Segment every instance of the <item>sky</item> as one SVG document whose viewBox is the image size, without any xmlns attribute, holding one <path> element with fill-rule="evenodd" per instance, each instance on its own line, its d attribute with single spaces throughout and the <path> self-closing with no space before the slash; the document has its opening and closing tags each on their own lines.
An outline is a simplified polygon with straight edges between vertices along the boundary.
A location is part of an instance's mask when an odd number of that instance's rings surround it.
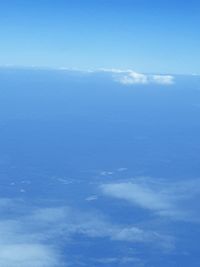
<svg viewBox="0 0 200 267">
<path fill-rule="evenodd" d="M 200 34 L 199 30 L 200 20 L 200 4 L 198 0 L 185 1 L 175 0 L 83 0 L 0 0 L 0 65 L 52 67 L 59 68 L 61 67 L 83 69 L 113 68 L 122 69 L 132 69 L 139 72 L 182 74 L 199 73 L 200 69 Z"/>
</svg>

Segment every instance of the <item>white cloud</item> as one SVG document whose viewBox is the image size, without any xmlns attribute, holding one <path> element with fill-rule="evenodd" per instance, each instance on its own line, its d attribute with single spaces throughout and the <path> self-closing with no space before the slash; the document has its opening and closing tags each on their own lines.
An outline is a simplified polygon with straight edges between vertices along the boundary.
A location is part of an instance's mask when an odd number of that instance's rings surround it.
<svg viewBox="0 0 200 267">
<path fill-rule="evenodd" d="M 142 185 L 131 183 L 117 183 L 115 184 L 106 184 L 102 186 L 103 192 L 108 195 L 119 198 L 124 199 L 131 202 L 132 203 L 140 206 L 144 208 L 156 210 L 168 209 L 169 207 L 168 199 L 165 199 L 161 196 L 152 191 L 152 189 Z"/>
<path fill-rule="evenodd" d="M 147 74 L 139 73 L 129 69 L 130 70 L 111 69 L 102 69 L 102 71 L 107 72 L 112 74 L 114 80 L 120 83 L 125 85 L 144 84 L 153 84 L 168 85 L 172 85 L 174 82 L 174 76 L 170 75 L 159 75 Z"/>
<path fill-rule="evenodd" d="M 51 267 L 60 266 L 56 255 L 55 254 L 54 250 L 45 245 L 24 243 L 26 244 L 16 244 L 0 245 L 0 266 L 9 267 Z"/>
<path fill-rule="evenodd" d="M 57 208 L 48 208 L 36 210 L 29 218 L 30 221 L 43 226 L 42 229 L 45 229 L 47 236 L 54 238 L 63 237 L 70 240 L 75 235 L 79 234 L 84 235 L 89 238 L 107 238 L 114 241 L 124 241 L 134 243 L 144 243 L 153 245 L 157 247 L 157 244 L 164 249 L 170 249 L 174 246 L 173 241 L 169 236 L 163 235 L 150 230 L 145 230 L 135 226 L 131 225 L 127 226 L 120 225 L 111 222 L 101 215 L 97 213 L 92 213 L 82 212 L 68 208 L 64 207 L 59 207 Z M 49 225 L 52 226 L 48 229 Z"/>
<path fill-rule="evenodd" d="M 43 242 L 46 238 L 43 236 L 47 233 L 38 233 L 37 229 L 33 229 L 30 226 L 31 222 L 27 223 L 25 222 L 25 218 L 20 218 L 20 217 L 16 219 L 4 220 L 0 220 L 0 266 L 9 267 L 58 267 L 62 266 L 61 259 L 58 252 L 49 245 Z"/>
<path fill-rule="evenodd" d="M 62 206 L 39 208 L 30 207 L 25 207 L 23 203 L 17 202 L 19 203 L 12 208 L 16 211 L 7 219 L 0 219 L 0 266 L 9 267 L 57 267 L 66 266 L 61 257 L 59 251 L 63 249 L 59 247 L 57 240 L 65 240 L 65 242 L 70 242 L 79 235 L 84 235 L 88 238 L 91 238 L 91 243 L 94 238 L 106 238 L 112 241 L 124 241 L 134 243 L 142 243 L 157 247 L 157 244 L 165 250 L 173 247 L 173 240 L 169 239 L 169 237 L 150 230 L 143 229 L 138 226 L 118 224 L 110 221 L 100 214 L 92 212 L 82 212 L 69 207 Z M 10 201 L 1 201 L 10 206 Z M 25 212 L 21 213 L 22 207 Z M 16 214 L 18 210 L 20 214 Z"/>
<path fill-rule="evenodd" d="M 184 181 L 176 183 L 171 183 L 163 181 L 155 180 L 149 178 L 147 179 L 135 179 L 135 181 L 130 182 L 110 183 L 101 185 L 101 189 L 104 194 L 109 196 L 127 201 L 132 204 L 151 211 L 160 216 L 166 216 L 177 220 L 200 221 L 198 214 L 198 210 L 195 206 L 196 200 L 200 192 L 199 185 L 200 185 L 200 181 L 199 179 L 188 181 Z"/>
<path fill-rule="evenodd" d="M 10 65 L 8 66 L 3 66 L 1 67 L 10 68 L 28 69 L 35 70 L 41 70 L 64 71 L 68 74 L 71 73 L 75 73 L 88 76 L 89 75 L 94 75 L 98 73 L 104 72 L 110 74 L 111 74 L 112 77 L 114 81 L 118 82 L 124 85 L 128 85 L 141 84 L 145 85 L 151 84 L 170 85 L 174 84 L 175 77 L 171 75 L 149 74 L 140 73 L 131 69 L 118 69 L 114 68 L 106 69 L 108 68 L 90 69 L 69 68 L 65 67 L 53 68 L 49 67 L 29 66 L 15 66 Z"/>
<path fill-rule="evenodd" d="M 152 78 L 154 82 L 160 84 L 164 84 L 169 85 L 174 83 L 174 77 L 170 75 L 153 75 Z"/>
<path fill-rule="evenodd" d="M 148 78 L 146 75 L 140 73 L 134 72 L 133 71 L 126 74 L 120 75 L 118 75 L 120 76 L 116 78 L 116 80 L 123 84 L 127 85 L 136 84 L 145 84 L 149 83 Z"/>
<path fill-rule="evenodd" d="M 55 229 L 51 232 L 51 226 L 55 227 L 57 222 L 63 218 L 59 209 L 53 210 L 50 212 L 51 209 L 44 209 L 42 212 L 39 208 L 37 211 L 31 207 L 26 207 L 22 201 L 18 200 L 4 199 L 0 199 L 0 203 L 4 205 L 4 210 L 1 211 L 0 228 L 0 266 L 7 267 L 59 267 L 63 266 L 63 262 L 59 252 L 59 248 L 55 248 L 51 239 L 55 236 Z M 38 216 L 34 216 L 36 212 Z M 56 222 L 54 218 L 58 218 Z M 35 222 L 33 218 L 37 219 Z"/>
</svg>

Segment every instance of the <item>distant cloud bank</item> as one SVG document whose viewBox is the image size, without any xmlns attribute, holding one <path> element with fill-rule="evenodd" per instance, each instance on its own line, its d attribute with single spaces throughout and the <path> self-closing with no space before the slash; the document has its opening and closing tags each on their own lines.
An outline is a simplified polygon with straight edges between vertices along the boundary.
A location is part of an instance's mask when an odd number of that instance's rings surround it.
<svg viewBox="0 0 200 267">
<path fill-rule="evenodd" d="M 73 68 L 61 67 L 57 68 L 49 67 L 27 66 L 17 66 L 7 65 L 5 66 L 0 66 L 0 68 L 23 69 L 34 70 L 61 71 L 65 71 L 68 73 L 72 72 L 74 73 L 89 74 L 91 75 L 99 73 L 106 73 L 110 74 L 112 79 L 116 82 L 118 82 L 124 85 L 132 85 L 136 84 L 146 85 L 150 84 L 167 85 L 173 85 L 175 82 L 175 78 L 173 75 L 155 74 L 146 74 L 137 72 L 131 69 L 124 70 L 120 69 L 111 68 L 111 69 L 102 68 L 98 69 L 85 69 Z M 198 76 L 198 74 L 191 74 L 194 76 Z"/>
<path fill-rule="evenodd" d="M 102 71 L 108 72 L 112 73 L 114 80 L 121 83 L 122 84 L 126 85 L 141 84 L 153 84 L 170 85 L 174 84 L 174 76 L 170 75 L 145 74 L 136 72 L 132 70 L 127 70 L 109 69 L 102 69 Z"/>
</svg>

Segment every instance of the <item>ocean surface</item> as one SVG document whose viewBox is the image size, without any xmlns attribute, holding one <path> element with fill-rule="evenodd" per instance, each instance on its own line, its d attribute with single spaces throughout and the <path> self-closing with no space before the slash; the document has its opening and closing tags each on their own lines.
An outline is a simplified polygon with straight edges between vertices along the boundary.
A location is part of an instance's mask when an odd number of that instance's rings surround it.
<svg viewBox="0 0 200 267">
<path fill-rule="evenodd" d="M 113 73 L 104 71 L 90 72 L 55 70 L 0 68 L 0 266 L 5 267 L 77 267 L 81 266 L 92 267 L 198 267 L 200 260 L 200 122 L 200 75 L 175 75 L 173 84 L 143 83 L 123 84 L 113 77 Z"/>
</svg>

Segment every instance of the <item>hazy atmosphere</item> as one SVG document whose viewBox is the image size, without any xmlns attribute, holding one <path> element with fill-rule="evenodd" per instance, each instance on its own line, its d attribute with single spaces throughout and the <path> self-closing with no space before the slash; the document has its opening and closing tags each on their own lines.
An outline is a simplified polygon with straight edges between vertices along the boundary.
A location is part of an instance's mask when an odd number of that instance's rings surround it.
<svg viewBox="0 0 200 267">
<path fill-rule="evenodd" d="M 87 0 L 83 1 L 45 0 L 28 1 L 18 0 L 1 0 L 0 5 L 0 207 L 0 267 L 7 267 L 199 267 L 200 259 L 200 215 L 199 211 L 200 191 L 200 56 L 200 38 L 198 26 L 200 22 L 200 5 L 198 1 L 126 0 Z"/>
</svg>

